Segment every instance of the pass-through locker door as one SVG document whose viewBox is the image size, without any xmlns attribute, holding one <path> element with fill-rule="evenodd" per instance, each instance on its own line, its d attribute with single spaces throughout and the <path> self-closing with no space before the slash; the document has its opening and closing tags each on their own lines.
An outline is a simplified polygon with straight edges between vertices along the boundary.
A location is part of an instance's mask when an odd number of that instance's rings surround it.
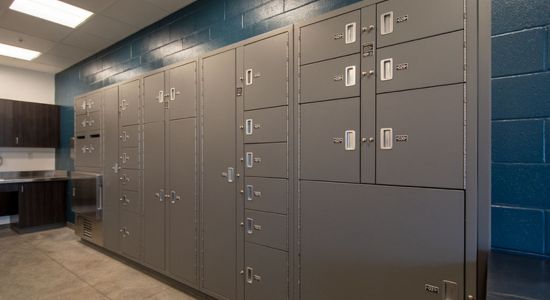
<svg viewBox="0 0 550 300">
<path fill-rule="evenodd" d="M 288 253 L 283 251 L 246 242 L 245 249 L 245 295 L 245 300 L 282 300 L 289 299 L 289 279 L 288 272 L 289 268 L 288 257 Z"/>
<path fill-rule="evenodd" d="M 246 176 L 256 176 L 278 178 L 288 178 L 288 169 L 287 165 L 288 159 L 288 143 L 267 143 L 265 144 L 249 144 L 245 145 L 245 158 L 244 156 L 245 172 Z"/>
<path fill-rule="evenodd" d="M 288 104 L 289 90 L 289 38 L 287 31 L 278 35 L 263 39 L 244 46 L 244 109 L 247 110 L 270 107 L 280 106 Z"/>
<path fill-rule="evenodd" d="M 119 98 L 119 106 L 120 116 L 119 120 L 120 126 L 133 125 L 139 123 L 140 94 L 140 80 L 135 80 L 130 82 L 120 85 L 119 90 L 120 95 Z"/>
<path fill-rule="evenodd" d="M 288 210 L 288 179 L 254 177 L 253 177 L 247 177 L 244 191 L 245 203 L 245 208 L 253 210 L 277 213 L 280 214 L 286 214 Z"/>
<path fill-rule="evenodd" d="M 167 71 L 168 83 L 167 87 L 168 89 L 168 96 L 169 116 L 170 120 L 192 117 L 196 116 L 197 84 L 197 62 L 189 62 L 191 63 L 176 67 Z"/>
<path fill-rule="evenodd" d="M 244 112 L 244 139 L 245 143 L 255 143 L 278 142 L 286 142 L 288 133 L 288 107 L 284 106 L 275 108 L 261 109 Z"/>
<path fill-rule="evenodd" d="M 143 84 L 144 93 L 143 106 L 143 122 L 146 123 L 163 121 L 165 117 L 165 102 L 169 101 L 170 93 L 165 91 L 165 72 L 164 71 L 143 78 Z"/>
<path fill-rule="evenodd" d="M 238 278 L 243 278 L 238 274 L 237 265 L 237 229 L 236 168 L 236 128 L 237 124 L 235 88 L 236 84 L 236 50 L 230 50 L 203 59 L 201 85 L 202 95 L 202 120 L 203 128 L 202 147 L 203 151 L 202 162 L 202 225 L 202 288 L 209 293 L 224 299 L 236 299 L 237 293 L 236 287 Z"/>
<path fill-rule="evenodd" d="M 300 120 L 300 179 L 320 180 L 344 182 L 359 182 L 360 176 L 360 156 L 359 145 L 360 111 L 359 98 L 346 99 L 304 104 L 300 106 L 301 113 Z"/>
</svg>

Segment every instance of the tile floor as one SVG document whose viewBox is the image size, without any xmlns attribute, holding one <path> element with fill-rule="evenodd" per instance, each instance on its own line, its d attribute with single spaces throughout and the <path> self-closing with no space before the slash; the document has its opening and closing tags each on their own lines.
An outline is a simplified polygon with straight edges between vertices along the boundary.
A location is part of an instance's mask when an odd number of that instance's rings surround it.
<svg viewBox="0 0 550 300">
<path fill-rule="evenodd" d="M 67 227 L 58 229 L 23 235 L 16 235 L 8 229 L 0 230 L 0 300 L 35 299 L 167 299 L 193 300 L 195 298 L 180 291 L 115 259 L 81 243 L 72 230 Z"/>
</svg>

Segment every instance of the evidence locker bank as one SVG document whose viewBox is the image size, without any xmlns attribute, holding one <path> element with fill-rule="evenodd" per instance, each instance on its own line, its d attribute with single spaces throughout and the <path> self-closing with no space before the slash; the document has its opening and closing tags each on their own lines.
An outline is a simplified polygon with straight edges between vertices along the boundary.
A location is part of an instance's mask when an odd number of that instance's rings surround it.
<svg viewBox="0 0 550 300">
<path fill-rule="evenodd" d="M 101 215 L 80 217 L 90 233 L 100 236 L 96 243 L 111 252 L 213 298 L 226 300 L 417 299 L 436 300 L 485 299 L 487 253 L 489 249 L 490 145 L 490 0 L 366 0 L 312 19 L 270 32 L 75 98 L 75 164 L 78 171 L 99 173 L 103 179 Z"/>
</svg>

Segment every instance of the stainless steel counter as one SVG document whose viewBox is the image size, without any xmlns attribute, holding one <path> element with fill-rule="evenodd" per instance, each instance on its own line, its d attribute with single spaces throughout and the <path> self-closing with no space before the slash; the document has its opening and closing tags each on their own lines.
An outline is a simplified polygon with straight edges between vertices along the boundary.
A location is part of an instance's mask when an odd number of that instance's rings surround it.
<svg viewBox="0 0 550 300">
<path fill-rule="evenodd" d="M 0 172 L 0 184 L 6 184 L 23 183 L 32 182 L 55 181 L 62 181 L 70 179 L 67 171 L 51 170 L 46 171 L 31 171 L 9 172 Z"/>
</svg>

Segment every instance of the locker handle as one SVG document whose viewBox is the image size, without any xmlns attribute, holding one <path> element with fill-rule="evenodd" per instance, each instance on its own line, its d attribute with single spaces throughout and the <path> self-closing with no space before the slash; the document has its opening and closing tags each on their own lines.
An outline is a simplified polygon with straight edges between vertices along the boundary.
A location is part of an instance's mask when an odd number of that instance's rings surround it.
<svg viewBox="0 0 550 300">
<path fill-rule="evenodd" d="M 247 152 L 246 155 L 246 167 L 248 168 L 252 168 L 253 166 L 254 161 L 253 152 Z"/>
<path fill-rule="evenodd" d="M 393 78 L 393 58 L 387 58 L 389 59 L 385 59 L 381 60 L 380 64 L 381 76 L 381 81 L 385 81 L 392 80 Z"/>
<path fill-rule="evenodd" d="M 227 174 L 227 182 L 231 183 L 234 181 L 235 171 L 234 173 L 234 168 L 232 167 L 228 167 Z"/>
<path fill-rule="evenodd" d="M 252 135 L 253 133 L 253 119 L 247 119 L 245 122 L 245 134 L 248 135 Z"/>
<path fill-rule="evenodd" d="M 170 91 L 170 101 L 174 101 L 176 96 L 176 90 L 175 88 L 171 88 Z"/>
<path fill-rule="evenodd" d="M 246 200 L 248 201 L 252 201 L 253 199 L 254 188 L 253 185 L 247 185 L 246 188 Z"/>
<path fill-rule="evenodd" d="M 444 285 L 444 300 L 457 300 L 458 298 L 458 290 L 457 283 L 451 281 L 445 280 L 443 281 Z"/>
<path fill-rule="evenodd" d="M 348 151 L 354 151 L 356 148 L 356 134 L 355 130 L 346 130 L 345 133 L 345 150 Z"/>
<path fill-rule="evenodd" d="M 354 86 L 356 83 L 356 66 L 349 66 L 345 68 L 345 85 L 346 87 L 350 86 Z"/>
<path fill-rule="evenodd" d="M 253 282 L 253 268 L 249 267 L 247 267 L 246 274 L 246 280 L 248 284 L 252 284 Z"/>
<path fill-rule="evenodd" d="M 251 218 L 246 218 L 245 227 L 247 234 L 251 235 L 252 234 L 254 233 L 254 220 Z"/>
<path fill-rule="evenodd" d="M 247 69 L 245 73 L 245 84 L 248 85 L 252 85 L 253 83 L 253 70 L 251 69 Z"/>
<path fill-rule="evenodd" d="M 345 43 L 347 44 L 354 43 L 356 40 L 356 22 L 354 22 L 345 25 Z"/>
<path fill-rule="evenodd" d="M 380 131 L 380 149 L 383 150 L 391 150 L 393 147 L 393 129 L 391 128 L 381 128 Z"/>
<path fill-rule="evenodd" d="M 164 91 L 162 90 L 160 90 L 158 94 L 158 98 L 157 99 L 158 103 L 163 103 L 164 101 Z"/>
<path fill-rule="evenodd" d="M 389 34 L 393 32 L 393 21 L 394 15 L 393 11 L 391 11 L 381 15 L 380 18 L 381 35 L 385 35 Z"/>
<path fill-rule="evenodd" d="M 161 189 L 158 194 L 157 192 L 155 195 L 158 196 L 159 200 L 159 202 L 163 202 L 166 195 L 165 194 L 163 189 Z"/>
<path fill-rule="evenodd" d="M 127 105 L 128 107 L 127 100 L 123 99 L 121 101 L 120 108 L 121 112 L 125 110 L 126 110 Z"/>
</svg>

